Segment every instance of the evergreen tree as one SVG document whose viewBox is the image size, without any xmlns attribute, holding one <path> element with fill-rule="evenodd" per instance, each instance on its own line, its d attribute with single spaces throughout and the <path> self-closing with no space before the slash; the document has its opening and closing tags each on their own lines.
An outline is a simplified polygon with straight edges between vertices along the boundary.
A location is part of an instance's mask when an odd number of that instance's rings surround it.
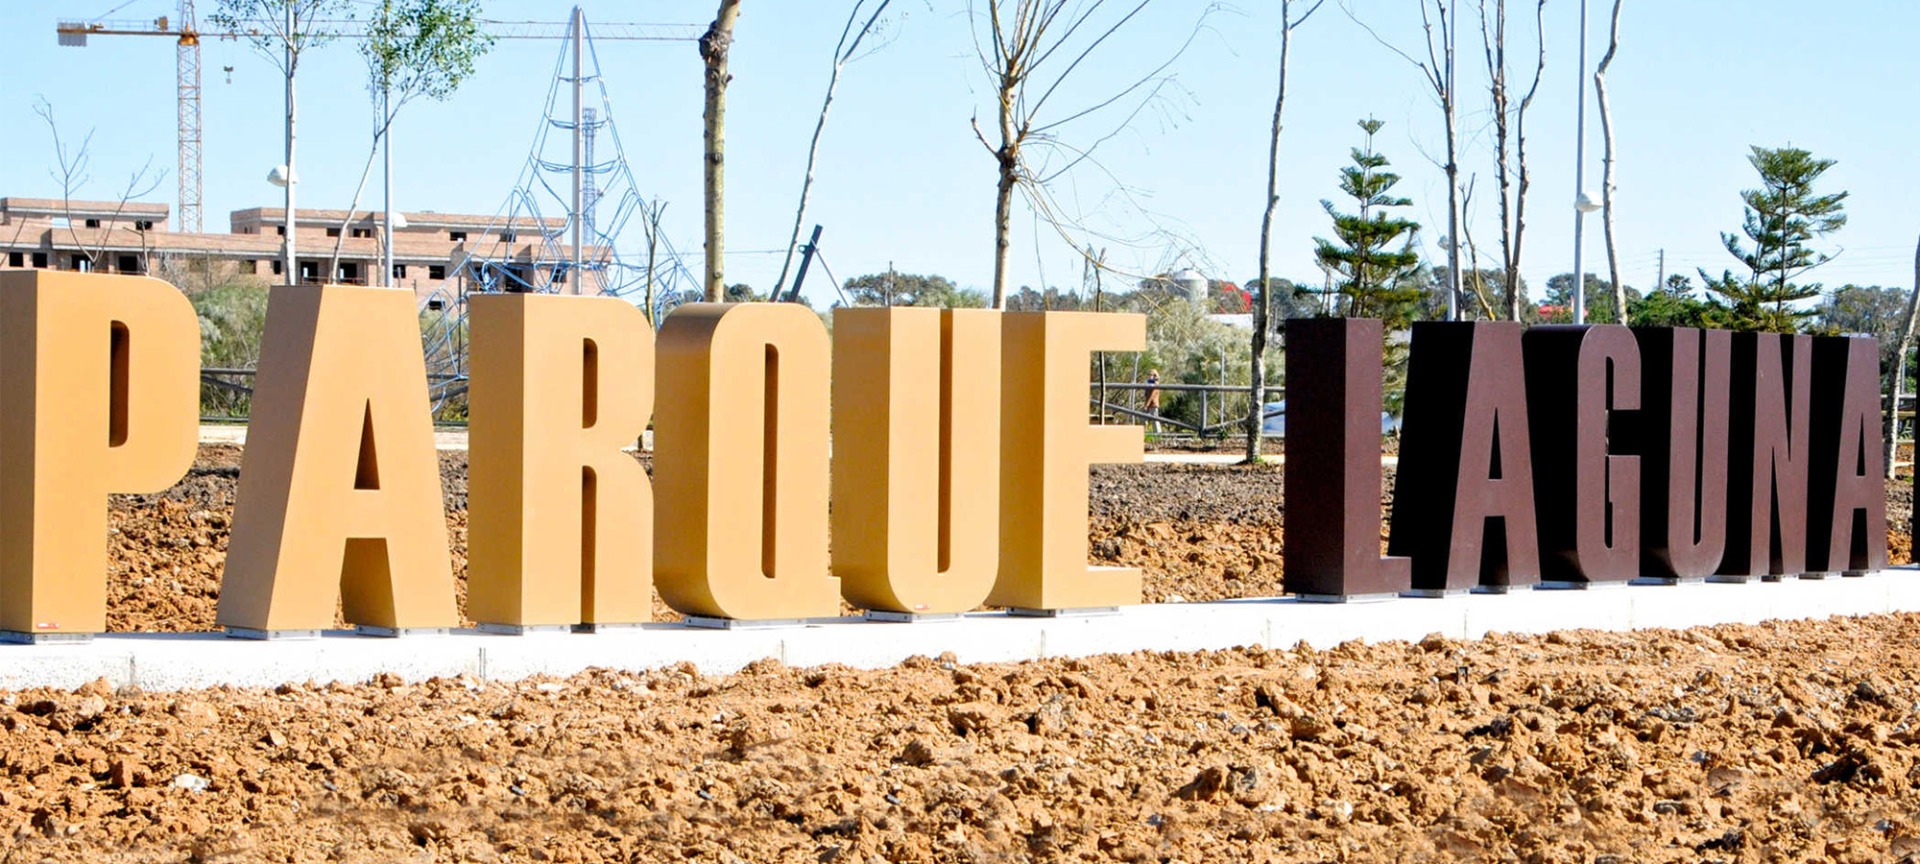
<svg viewBox="0 0 1920 864">
<path fill-rule="evenodd" d="M 1814 157 L 1806 150 L 1790 147 L 1772 149 L 1752 146 L 1749 161 L 1762 178 L 1762 188 L 1742 191 L 1745 210 L 1742 231 L 1751 247 L 1733 233 L 1722 233 L 1723 246 L 1750 271 L 1744 283 L 1727 270 L 1719 279 L 1700 273 L 1710 291 L 1725 298 L 1730 308 L 1730 323 L 1737 329 L 1793 333 L 1813 311 L 1792 305 L 1820 295 L 1819 283 L 1801 285 L 1792 281 L 1833 257 L 1810 249 L 1808 243 L 1845 226 L 1844 202 L 1849 193 L 1814 194 L 1813 183 L 1836 162 Z"/>
<path fill-rule="evenodd" d="M 1335 289 L 1342 297 L 1345 316 L 1382 318 L 1389 331 L 1406 327 L 1424 291 L 1416 276 L 1420 259 L 1412 247 L 1418 224 L 1390 214 L 1393 209 L 1411 206 L 1412 201 L 1388 194 L 1401 178 L 1387 169 L 1390 160 L 1374 150 L 1374 137 L 1385 123 L 1371 118 L 1357 123 L 1365 133 L 1364 147 L 1352 149 L 1352 165 L 1341 170 L 1340 189 L 1355 202 L 1357 213 L 1340 213 L 1330 200 L 1320 202 L 1331 218 L 1338 243 L 1315 237 L 1317 260 L 1335 274 Z"/>
</svg>

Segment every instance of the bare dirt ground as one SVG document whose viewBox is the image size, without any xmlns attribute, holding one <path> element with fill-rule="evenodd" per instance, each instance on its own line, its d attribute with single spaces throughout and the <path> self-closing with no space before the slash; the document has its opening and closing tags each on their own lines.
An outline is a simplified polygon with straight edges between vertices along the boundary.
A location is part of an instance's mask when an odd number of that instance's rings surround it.
<svg viewBox="0 0 1920 864">
<path fill-rule="evenodd" d="M 1282 576 L 1280 528 L 1284 511 L 1283 478 L 1280 468 L 1169 464 L 1095 467 L 1090 488 L 1090 548 L 1095 562 L 1142 568 L 1148 602 L 1200 601 L 1280 595 Z M 109 630 L 167 632 L 212 630 L 238 475 L 239 448 L 206 445 L 188 477 L 172 488 L 156 495 L 112 496 L 109 517 Z M 448 529 L 461 600 L 464 604 L 466 529 L 466 452 L 442 451 L 439 455 L 448 511 Z M 1889 485 L 1890 551 L 1895 564 L 1909 561 L 1911 542 L 1904 530 L 1913 504 L 1910 486 L 1905 482 Z M 677 620 L 678 615 L 655 598 L 656 620 Z M 1383 512 L 1391 500 L 1392 468 L 1386 472 Z"/>
<path fill-rule="evenodd" d="M 1127 654 L 1080 660 L 965 666 L 923 657 L 880 672 L 757 664 L 738 675 L 705 678 L 689 667 L 499 684 L 465 679 L 161 693 L 107 689 L 0 691 L 0 862 L 530 862 L 1262 862 L 1920 862 L 1920 614 L 1627 634 L 1573 633 L 1314 649 Z M 1096 471 L 1091 495 L 1096 555 L 1147 567 L 1151 599 L 1273 594 L 1278 589 L 1281 475 L 1276 470 L 1137 465 Z M 238 451 L 212 447 L 188 480 L 163 494 L 113 500 L 112 620 L 116 629 L 210 629 L 231 510 Z M 464 453 L 442 454 L 454 540 L 465 531 Z M 1897 491 L 1889 520 L 1904 525 L 1912 498 Z"/>
<path fill-rule="evenodd" d="M 213 861 L 1188 862 L 1867 862 L 1920 861 L 1920 615 L 1621 634 L 1577 633 L 1460 643 L 1442 639 L 1337 648 L 1122 655 L 1085 660 L 970 666 L 922 658 L 890 670 L 788 669 L 767 661 L 731 677 L 702 677 L 688 668 L 500 684 L 466 680 L 156 694 L 92 688 L 0 694 L 0 861 Z"/>
</svg>

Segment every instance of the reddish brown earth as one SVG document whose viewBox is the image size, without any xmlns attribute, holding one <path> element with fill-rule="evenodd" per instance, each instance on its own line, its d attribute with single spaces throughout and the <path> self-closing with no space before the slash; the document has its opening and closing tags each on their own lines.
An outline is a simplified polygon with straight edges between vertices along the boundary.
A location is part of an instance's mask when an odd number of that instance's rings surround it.
<svg viewBox="0 0 1920 864">
<path fill-rule="evenodd" d="M 621 861 L 782 862 L 1215 861 L 1920 862 L 1920 615 L 1621 634 L 1583 633 L 1309 649 L 1122 655 L 1083 660 L 971 666 L 918 658 L 891 670 L 790 669 L 765 661 L 736 676 L 702 677 L 688 668 L 503 684 L 464 680 L 154 694 L 93 688 L 0 694 L 0 861 Z"/>
<path fill-rule="evenodd" d="M 1007 861 L 1254 862 L 1917 862 L 1920 850 L 1920 614 L 1629 634 L 1576 633 L 1311 649 L 1117 655 L 1083 660 L 968 666 L 923 657 L 889 670 L 790 669 L 765 661 L 737 675 L 705 678 L 690 668 L 494 683 L 463 679 L 165 693 L 109 690 L 0 692 L 0 862 L 408 861 L 991 862 Z M 1093 481 L 1094 547 L 1104 559 L 1142 563 L 1153 599 L 1269 594 L 1277 590 L 1281 476 L 1276 471 L 1146 466 L 1097 470 Z M 209 629 L 234 488 L 234 450 L 208 450 L 190 479 L 164 494 L 113 500 L 113 623 L 119 629 Z M 458 453 L 443 457 L 454 540 L 464 531 L 464 467 Z M 1903 524 L 1912 500 L 1898 493 L 1889 519 Z"/>
</svg>

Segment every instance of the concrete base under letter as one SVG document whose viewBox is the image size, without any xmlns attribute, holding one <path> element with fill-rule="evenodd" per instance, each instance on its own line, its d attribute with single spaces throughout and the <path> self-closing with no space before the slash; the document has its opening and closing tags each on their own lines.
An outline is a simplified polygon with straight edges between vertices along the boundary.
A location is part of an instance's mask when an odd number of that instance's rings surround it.
<svg viewBox="0 0 1920 864">
<path fill-rule="evenodd" d="M 591 668 L 643 671 L 689 661 L 708 674 L 725 674 L 766 658 L 801 667 L 835 662 L 857 668 L 882 668 L 916 656 L 950 655 L 958 663 L 1006 662 L 1139 651 L 1191 651 L 1302 644 L 1325 648 L 1347 641 L 1418 640 L 1430 633 L 1467 640 L 1495 632 L 1535 634 L 1568 629 L 1623 631 L 1920 610 L 1920 570 L 1904 567 L 1853 578 L 1736 584 L 1697 583 L 1607 591 L 1526 591 L 1500 595 L 1460 593 L 1417 602 L 1314 603 L 1291 597 L 1131 606 L 1098 615 L 1070 614 L 1036 618 L 982 610 L 936 624 L 876 626 L 856 617 L 799 622 L 735 622 L 723 630 L 664 622 L 560 638 L 517 638 L 461 629 L 441 638 L 396 641 L 344 632 L 271 632 L 100 634 L 87 643 L 53 643 L 0 648 L 0 688 L 76 687 L 94 680 L 157 691 L 220 686 L 269 687 L 291 681 L 358 682 L 386 672 L 410 681 L 465 675 L 479 679 L 512 680 L 534 675 L 569 675 Z M 229 635 L 262 640 L 241 647 Z"/>
</svg>

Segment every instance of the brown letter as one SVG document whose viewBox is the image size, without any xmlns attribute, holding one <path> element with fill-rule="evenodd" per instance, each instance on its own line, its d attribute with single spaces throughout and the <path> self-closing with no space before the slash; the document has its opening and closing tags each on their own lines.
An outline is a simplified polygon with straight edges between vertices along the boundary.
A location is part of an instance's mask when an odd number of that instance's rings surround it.
<svg viewBox="0 0 1920 864">
<path fill-rule="evenodd" d="M 807 307 L 787 303 L 703 304 L 682 305 L 666 320 L 658 340 L 657 393 L 662 409 L 655 422 L 656 584 L 665 603 L 690 616 L 751 620 L 834 617 L 840 610 L 838 585 L 827 569 L 829 338 L 819 318 Z"/>
<path fill-rule="evenodd" d="M 198 430 L 199 327 L 191 305 L 175 287 L 152 278 L 27 271 L 0 274 L 0 452 L 7 454 L 0 466 L 0 628 L 16 641 L 105 630 L 107 497 L 110 492 L 158 492 L 175 482 L 193 462 Z"/>
<path fill-rule="evenodd" d="M 1287 448 L 1283 558 L 1284 589 L 1289 593 L 1310 598 L 1341 598 L 1359 595 L 1397 594 L 1411 588 L 1410 563 L 1404 558 L 1380 556 L 1381 485 L 1382 323 L 1374 319 L 1295 319 L 1286 322 Z"/>
<path fill-rule="evenodd" d="M 1625 448 L 1613 430 L 1615 412 L 1640 409 L 1640 352 L 1632 333 L 1622 325 L 1533 327 L 1523 337 L 1533 464 L 1543 580 L 1564 585 L 1630 580 L 1637 575 L 1640 549 L 1641 456 L 1617 454 Z"/>
<path fill-rule="evenodd" d="M 411 292 L 330 285 L 272 287 L 217 621 L 238 635 L 265 635 L 284 630 L 319 630 L 331 626 L 338 601 L 348 623 L 385 631 L 452 627 L 458 622 L 447 542 L 447 527 L 431 423 L 417 313 Z"/>
<path fill-rule="evenodd" d="M 1145 349 L 1145 315 L 1069 312 L 1004 313 L 1003 356 L 1000 574 L 987 602 L 1019 609 L 1047 610 L 1104 607 L 1140 603 L 1142 574 L 1135 568 L 1089 568 L 1088 518 L 1089 464 L 1140 461 L 1144 450 L 1141 427 L 1088 425 L 1089 354 L 1093 351 L 1135 351 Z"/>
<path fill-rule="evenodd" d="M 1817 337 L 1813 339 L 1812 435 L 1810 449 L 1807 558 L 1809 570 L 1857 575 L 1886 567 L 1885 492 L 1882 465 L 1884 450 L 1879 390 L 1879 357 L 1877 341 L 1870 337 Z"/>
<path fill-rule="evenodd" d="M 1730 471 L 1727 549 L 1715 581 L 1743 581 L 1755 577 L 1802 574 L 1805 567 L 1811 372 L 1811 337 L 1761 333 L 1739 333 L 1734 335 L 1732 373 L 1731 427 L 1729 439 Z"/>
<path fill-rule="evenodd" d="M 653 502 L 650 484 L 641 463 L 622 450 L 638 441 L 653 408 L 653 330 L 635 305 L 614 298 L 531 294 L 475 294 L 469 300 L 473 342 L 470 392 L 469 565 L 468 615 L 477 622 L 506 629 L 635 623 L 651 619 Z"/>
<path fill-rule="evenodd" d="M 1427 594 L 1466 590 L 1477 585 L 1497 590 L 1537 583 L 1540 576 L 1521 344 L 1522 325 L 1511 322 L 1418 322 L 1413 324 L 1401 454 L 1390 528 L 1389 554 L 1411 557 L 1414 591 Z"/>
<path fill-rule="evenodd" d="M 1733 334 L 1727 331 L 1684 328 L 1634 328 L 1643 356 L 1644 405 L 1634 426 L 1643 457 L 1644 485 L 1654 493 L 1644 497 L 1641 523 L 1643 534 L 1642 575 L 1648 579 L 1672 581 L 1700 579 L 1716 571 L 1726 548 L 1729 414 L 1729 381 Z"/>
<path fill-rule="evenodd" d="M 834 311 L 834 369 L 832 412 L 832 563 L 846 600 L 856 607 L 902 613 L 959 613 L 977 608 L 993 587 L 998 567 L 1001 312 L 986 310 L 941 310 L 913 308 L 842 308 Z"/>
</svg>

